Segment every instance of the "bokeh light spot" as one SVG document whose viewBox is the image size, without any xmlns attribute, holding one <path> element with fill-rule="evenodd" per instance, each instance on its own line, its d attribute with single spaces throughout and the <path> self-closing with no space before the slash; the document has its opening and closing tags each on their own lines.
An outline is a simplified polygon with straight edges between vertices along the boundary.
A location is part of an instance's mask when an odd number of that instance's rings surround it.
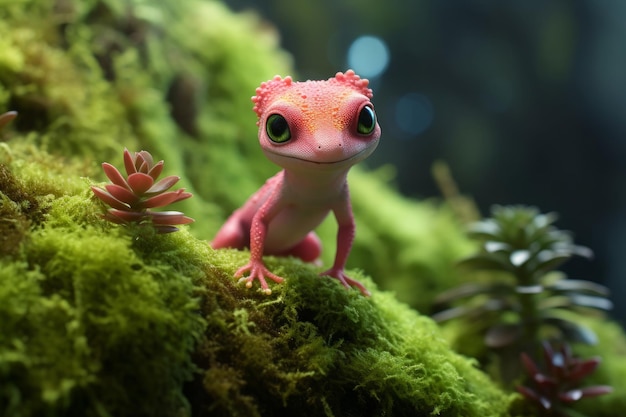
<svg viewBox="0 0 626 417">
<path fill-rule="evenodd" d="M 367 78 L 375 78 L 381 75 L 385 70 L 389 62 L 389 50 L 385 42 L 380 38 L 373 36 L 366 35 L 358 38 L 350 45 L 347 56 L 348 66 L 354 70 L 357 74 Z"/>
<path fill-rule="evenodd" d="M 397 100 L 395 111 L 395 116 L 396 122 L 400 129 L 405 132 L 412 135 L 419 135 L 428 129 L 432 124 L 434 117 L 434 108 L 431 101 L 426 95 L 418 93 L 408 93 Z"/>
</svg>

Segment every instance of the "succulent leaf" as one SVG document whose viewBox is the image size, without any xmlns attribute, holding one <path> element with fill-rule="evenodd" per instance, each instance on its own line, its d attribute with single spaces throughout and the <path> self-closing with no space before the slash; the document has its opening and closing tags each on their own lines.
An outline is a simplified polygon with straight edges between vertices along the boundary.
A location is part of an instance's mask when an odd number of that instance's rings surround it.
<svg viewBox="0 0 626 417">
<path fill-rule="evenodd" d="M 137 172 L 132 174 L 128 176 L 128 184 L 134 193 L 139 196 L 144 194 L 149 189 L 154 185 L 154 179 L 149 175 L 145 173 L 141 172 Z"/>
<path fill-rule="evenodd" d="M 138 173 L 142 173 L 147 174 L 147 172 L 149 172 L 150 167 L 147 162 L 137 159 L 137 163 L 140 163 L 138 167 L 137 168 Z"/>
<path fill-rule="evenodd" d="M 129 205 L 119 200 L 114 197 L 108 192 L 104 190 L 97 187 L 90 187 L 96 196 L 98 198 L 105 203 L 114 208 L 122 210 L 126 210 L 131 209 Z"/>
<path fill-rule="evenodd" d="M 156 181 L 162 172 L 164 165 L 164 161 L 162 160 L 156 164 L 149 170 L 148 175 L 149 175 Z"/>
<path fill-rule="evenodd" d="M 607 298 L 588 295 L 578 294 L 569 294 L 568 297 L 571 301 L 572 305 L 584 307 L 592 308 L 600 310 L 610 311 L 613 307 L 613 303 L 609 300 Z"/>
<path fill-rule="evenodd" d="M 175 232 L 179 230 L 180 229 L 175 226 L 169 225 L 164 225 L 154 224 L 153 226 L 157 231 L 160 234 L 170 233 Z"/>
<path fill-rule="evenodd" d="M 516 267 L 519 267 L 526 263 L 531 257 L 531 253 L 529 250 L 523 249 L 513 251 L 509 257 L 509 260 L 512 265 Z"/>
<path fill-rule="evenodd" d="M 569 377 L 571 381 L 578 381 L 588 376 L 594 372 L 597 368 L 600 365 L 601 361 L 599 357 L 595 357 L 590 359 L 582 361 L 574 366 L 570 373 Z"/>
<path fill-rule="evenodd" d="M 135 160 L 128 149 L 125 149 L 124 152 L 123 156 L 124 164 L 127 175 L 137 172 L 136 168 L 135 167 Z"/>
<path fill-rule="evenodd" d="M 186 216 L 182 212 L 174 211 L 168 211 L 164 212 L 151 212 L 151 215 L 153 223 L 163 225 L 172 225 L 187 224 L 193 222 L 194 220 Z"/>
<path fill-rule="evenodd" d="M 132 208 L 139 201 L 139 197 L 131 191 L 123 187 L 116 184 L 106 184 L 105 188 L 113 197 L 123 202 L 128 204 Z"/>
<path fill-rule="evenodd" d="M 469 235 L 475 238 L 482 238 L 495 241 L 498 241 L 502 230 L 498 223 L 492 219 L 487 219 L 482 221 L 474 223 L 468 227 L 468 235 Z"/>
<path fill-rule="evenodd" d="M 609 289 L 604 286 L 590 281 L 582 280 L 566 279 L 568 280 L 563 279 L 556 282 L 549 286 L 550 289 L 556 292 L 568 292 L 572 291 L 583 292 L 599 296 L 608 297 L 610 293 Z"/>
<path fill-rule="evenodd" d="M 539 403 L 540 399 L 537 393 L 532 389 L 525 386 L 517 386 L 516 388 L 518 392 L 520 392 L 523 396 L 527 398 L 535 401 Z"/>
<path fill-rule="evenodd" d="M 563 336 L 565 340 L 572 342 L 578 342 L 589 345 L 595 345 L 597 342 L 597 337 L 591 329 L 563 318 L 547 315 L 542 318 L 545 323 L 553 326 L 559 330 Z"/>
<path fill-rule="evenodd" d="M 0 114 L 0 130 L 3 128 L 13 120 L 16 118 L 18 113 L 15 111 L 11 111 Z"/>
<path fill-rule="evenodd" d="M 121 224 L 137 223 L 138 224 L 143 222 L 149 219 L 149 215 L 144 212 L 132 211 L 120 210 L 111 208 L 107 210 L 107 212 L 104 217 L 108 220 L 114 223 Z"/>
<path fill-rule="evenodd" d="M 154 164 L 152 155 L 148 152 L 143 150 L 136 154 L 136 160 L 135 165 L 139 173 L 140 172 L 147 173 L 148 171 Z"/>
<path fill-rule="evenodd" d="M 182 200 L 191 197 L 191 193 L 186 193 L 182 188 L 180 190 L 159 194 L 147 199 L 142 202 L 142 206 L 145 208 L 151 208 L 162 207 Z"/>
<path fill-rule="evenodd" d="M 567 253 L 552 251 L 554 250 L 544 249 L 537 254 L 536 257 L 537 262 L 535 268 L 538 273 L 545 273 L 551 270 L 555 269 L 565 262 L 571 258 L 571 254 Z"/>
<path fill-rule="evenodd" d="M 147 189 L 146 194 L 150 195 L 162 193 L 170 188 L 180 180 L 180 177 L 176 176 L 169 176 L 162 179 L 155 184 L 148 190 Z"/>
<path fill-rule="evenodd" d="M 602 395 L 609 394 L 613 392 L 613 387 L 604 385 L 600 385 L 598 386 L 586 387 L 581 389 L 582 393 L 582 398 L 587 398 L 594 397 Z"/>
<path fill-rule="evenodd" d="M 499 253 L 482 253 L 461 260 L 457 263 L 460 267 L 466 267 L 477 270 L 490 270 L 510 272 L 515 268 L 508 262 L 508 256 L 503 256 Z"/>
<path fill-rule="evenodd" d="M 104 172 L 107 177 L 112 183 L 126 188 L 130 190 L 130 187 L 127 182 L 117 168 L 112 165 L 108 163 L 104 162 L 102 166 Z"/>
</svg>

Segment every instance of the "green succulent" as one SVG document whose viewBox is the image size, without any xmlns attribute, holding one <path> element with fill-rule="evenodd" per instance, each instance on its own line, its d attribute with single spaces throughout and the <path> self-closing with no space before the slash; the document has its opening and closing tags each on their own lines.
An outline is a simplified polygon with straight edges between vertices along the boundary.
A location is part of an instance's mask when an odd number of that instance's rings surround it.
<svg viewBox="0 0 626 417">
<path fill-rule="evenodd" d="M 443 293 L 434 301 L 440 311 L 433 317 L 440 322 L 455 319 L 465 319 L 485 333 L 484 342 L 488 347 L 497 348 L 536 343 L 545 337 L 595 345 L 596 337 L 593 331 L 576 322 L 577 314 L 610 310 L 612 306 L 607 288 L 592 281 L 567 279 L 564 274 L 555 271 L 561 264 L 574 256 L 593 257 L 590 248 L 574 244 L 571 234 L 552 226 L 558 217 L 555 213 L 541 214 L 536 208 L 523 206 L 497 206 L 492 209 L 492 217 L 471 225 L 469 231 L 470 236 L 481 241 L 481 248 L 479 252 L 461 261 L 460 265 L 475 270 L 497 271 L 502 279 L 468 283 Z"/>
</svg>

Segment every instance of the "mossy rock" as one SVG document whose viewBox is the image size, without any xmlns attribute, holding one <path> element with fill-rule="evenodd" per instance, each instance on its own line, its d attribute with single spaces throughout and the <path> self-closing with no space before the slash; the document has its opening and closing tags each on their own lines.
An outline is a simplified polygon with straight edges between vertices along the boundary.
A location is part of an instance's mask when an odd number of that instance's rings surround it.
<svg viewBox="0 0 626 417">
<path fill-rule="evenodd" d="M 17 150 L 4 146 L 1 161 L 3 175 L 0 190 L 12 189 L 10 195 L 0 191 L 3 209 L 10 205 L 22 221 L 20 238 L 13 241 L 15 248 L 5 246 L 0 256 L 0 408 L 4 416 L 73 415 L 130 415 L 127 410 L 135 410 L 136 415 L 157 415 L 162 410 L 184 409 L 187 403 L 180 390 L 180 385 L 191 377 L 194 367 L 190 357 L 206 325 L 199 315 L 194 276 L 189 269 L 181 271 L 168 264 L 164 258 L 153 259 L 134 250 L 132 237 L 123 230 L 103 225 L 86 180 L 81 178 L 85 168 L 74 169 L 33 148 L 24 146 Z M 143 401 L 137 402 L 136 398 L 159 398 L 159 402 Z M 11 224 L 12 218 L 2 217 L 2 224 Z"/>
<path fill-rule="evenodd" d="M 101 208 L 88 189 L 89 181 L 81 177 L 84 167 L 61 166 L 32 147 L 6 147 L 2 162 L 6 182 L 12 183 L 14 200 L 3 194 L 4 202 L 10 200 L 31 225 L 16 251 L 4 252 L 0 272 L 0 407 L 5 415 L 133 415 L 285 415 L 422 415 L 505 416 L 511 400 L 467 359 L 451 351 L 433 322 L 398 302 L 390 293 L 380 292 L 369 278 L 353 271 L 373 292 L 369 298 L 345 289 L 335 280 L 317 276 L 320 269 L 293 259 L 269 258 L 270 267 L 287 278 L 285 285 L 274 285 L 271 297 L 237 284 L 231 275 L 249 256 L 248 252 L 210 249 L 206 242 L 193 237 L 187 229 L 168 235 L 157 235 L 149 226 L 121 227 L 106 223 L 99 215 Z M 34 213 L 24 201 L 37 201 L 38 213 Z"/>
</svg>

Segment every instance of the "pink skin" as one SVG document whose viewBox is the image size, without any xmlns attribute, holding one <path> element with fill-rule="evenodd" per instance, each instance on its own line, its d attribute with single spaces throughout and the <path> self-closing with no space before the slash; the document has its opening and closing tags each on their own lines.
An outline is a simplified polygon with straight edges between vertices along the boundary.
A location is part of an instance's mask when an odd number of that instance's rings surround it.
<svg viewBox="0 0 626 417">
<path fill-rule="evenodd" d="M 336 278 L 347 288 L 357 287 L 364 296 L 370 294 L 361 283 L 346 276 L 344 269 L 355 235 L 355 225 L 350 202 L 347 175 L 350 168 L 370 155 L 377 146 L 381 132 L 370 101 L 372 94 L 367 82 L 350 70 L 325 81 L 293 82 L 290 77 L 283 79 L 279 76 L 260 85 L 253 99 L 258 119 L 260 145 L 268 158 L 284 169 L 267 181 L 240 209 L 234 212 L 222 227 L 211 244 L 213 248 L 250 248 L 251 254 L 250 261 L 235 272 L 235 277 L 245 282 L 249 289 L 255 280 L 259 281 L 262 293 L 271 294 L 266 277 L 280 284 L 284 279 L 269 271 L 263 262 L 262 255 L 295 256 L 309 263 L 317 260 L 321 252 L 321 242 L 313 231 L 332 210 L 338 223 L 337 249 L 333 266 L 320 275 Z M 291 134 L 287 137 L 276 137 L 286 131 Z"/>
</svg>

